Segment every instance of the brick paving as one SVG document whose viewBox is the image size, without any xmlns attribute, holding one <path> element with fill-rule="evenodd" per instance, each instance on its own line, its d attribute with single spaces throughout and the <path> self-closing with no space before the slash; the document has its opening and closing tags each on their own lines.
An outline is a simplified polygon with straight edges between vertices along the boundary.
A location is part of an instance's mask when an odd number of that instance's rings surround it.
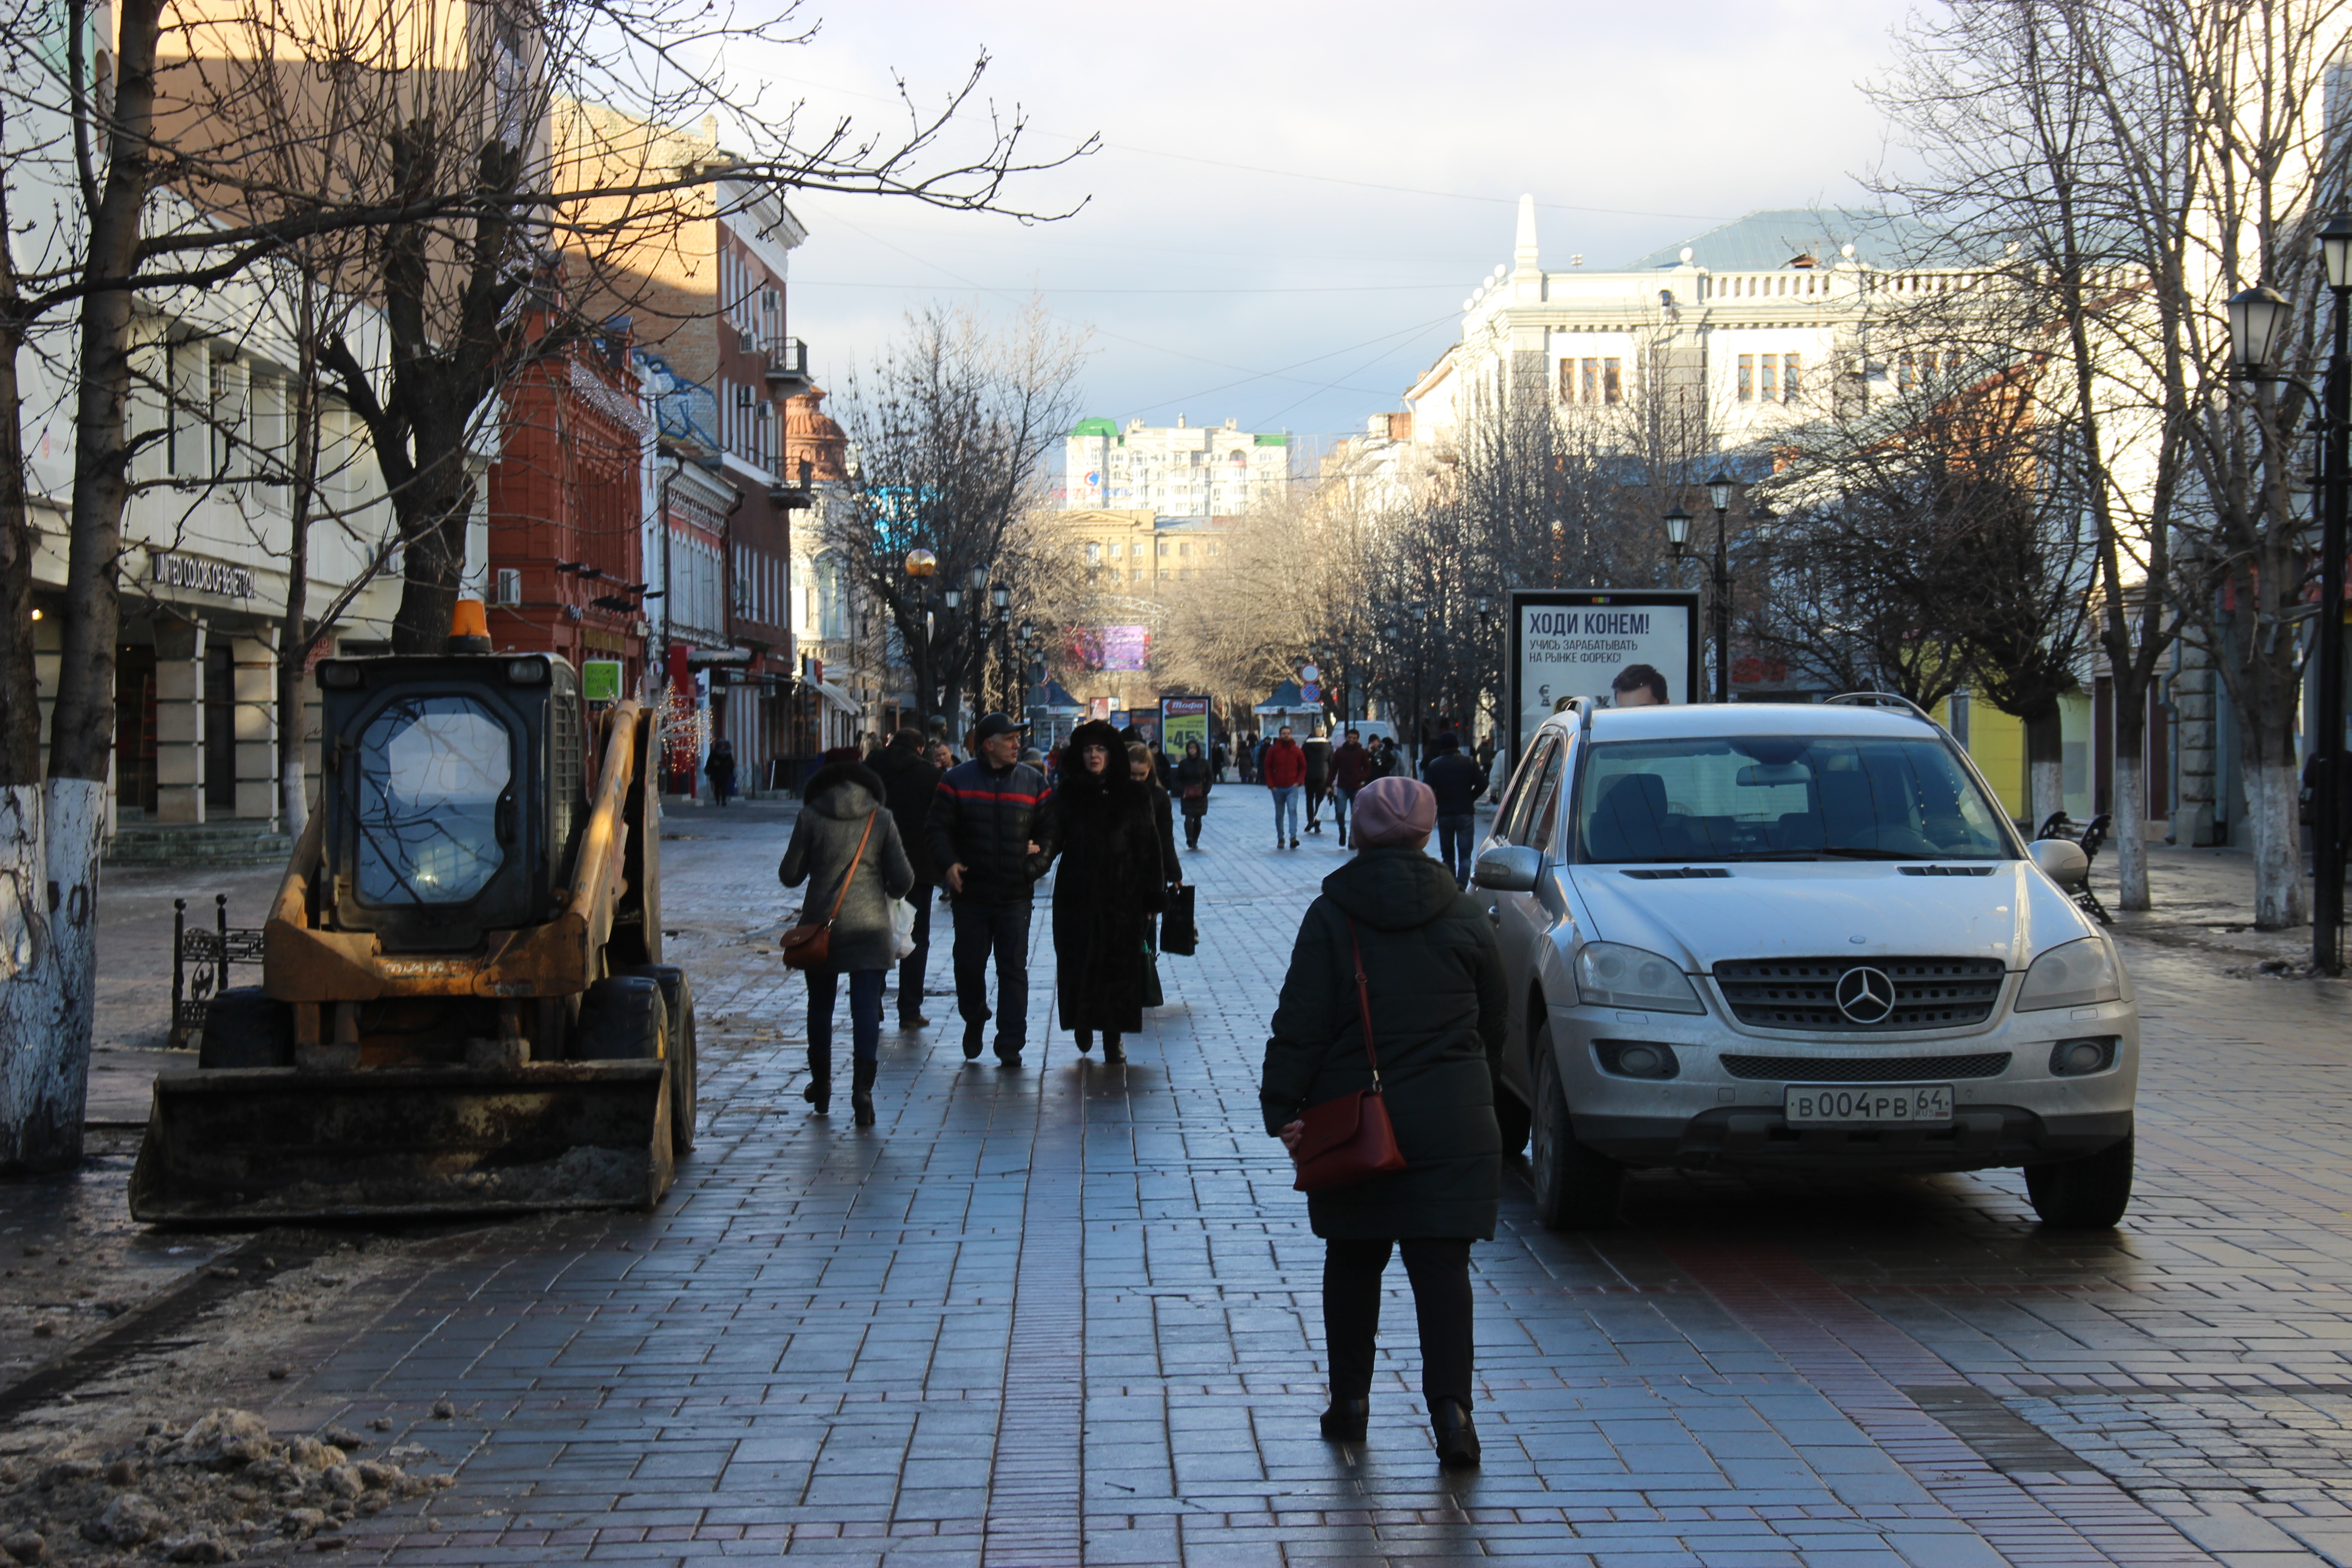
<svg viewBox="0 0 2352 1568">
<path fill-rule="evenodd" d="M 1202 956 L 1162 961 L 1171 997 L 1122 1070 L 1076 1060 L 1066 1034 L 1046 1034 L 1022 1073 L 962 1064 L 949 1001 L 929 1008 L 945 1028 L 886 1038 L 876 1130 L 803 1105 L 803 988 L 772 951 L 791 908 L 769 878 L 790 817 L 772 807 L 673 816 L 664 910 L 701 998 L 705 1053 L 703 1141 L 659 1212 L 452 1229 L 423 1268 L 318 1332 L 292 1381 L 227 1390 L 284 1425 L 386 1415 L 459 1480 L 427 1504 L 352 1525 L 346 1559 L 412 1565 L 811 1556 L 841 1563 L 1047 1564 L 1529 1562 L 1636 1564 L 2352 1563 L 2352 1159 L 2345 1141 L 2347 994 L 2340 986 L 2221 979 L 2213 955 L 2147 943 L 2129 952 L 2147 1016 L 2140 1195 L 2118 1233 L 2042 1235 L 2014 1173 L 1899 1181 L 1653 1174 L 1631 1183 L 1626 1226 L 1581 1238 L 1543 1233 L 1510 1175 L 1498 1239 L 1475 1250 L 1486 1468 L 1465 1479 L 1436 1470 L 1418 1406 L 1410 1299 L 1393 1268 L 1370 1444 L 1350 1452 L 1320 1442 L 1319 1249 L 1254 1103 L 1264 1026 L 1298 911 L 1340 852 L 1328 837 L 1292 855 L 1265 850 L 1257 792 L 1231 788 L 1188 868 L 1202 885 Z M 1050 997 L 1051 954 L 1039 920 L 1033 983 Z"/>
</svg>

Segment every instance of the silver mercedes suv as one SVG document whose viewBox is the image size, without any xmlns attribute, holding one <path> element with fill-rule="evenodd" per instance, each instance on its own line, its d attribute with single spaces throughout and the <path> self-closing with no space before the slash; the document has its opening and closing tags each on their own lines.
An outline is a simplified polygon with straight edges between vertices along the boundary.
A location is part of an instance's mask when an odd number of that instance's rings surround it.
<svg viewBox="0 0 2352 1568">
<path fill-rule="evenodd" d="M 1860 693 L 1827 702 L 1573 710 L 1549 719 L 1531 739 L 1475 862 L 1474 889 L 1497 930 L 1514 1000 L 1502 1111 L 1507 1146 L 1528 1148 L 1540 1217 L 1551 1226 L 1595 1226 L 1614 1216 L 1626 1168 L 1762 1164 L 1922 1173 L 2021 1165 L 2036 1214 L 2053 1226 L 2112 1226 L 2129 1200 L 2139 1027 L 2130 985 L 2116 946 L 2068 896 L 2088 864 L 2071 842 L 2023 844 L 1963 750 L 1928 717 L 1900 699 Z"/>
</svg>

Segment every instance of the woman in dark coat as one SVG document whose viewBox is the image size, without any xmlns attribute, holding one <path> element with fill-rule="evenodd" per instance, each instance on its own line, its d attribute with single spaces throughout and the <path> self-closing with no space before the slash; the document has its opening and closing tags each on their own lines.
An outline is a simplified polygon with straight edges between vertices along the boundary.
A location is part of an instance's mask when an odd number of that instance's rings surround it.
<svg viewBox="0 0 2352 1568">
<path fill-rule="evenodd" d="M 1184 820 L 1187 848 L 1197 850 L 1210 790 L 1215 782 L 1216 769 L 1209 759 L 1203 756 L 1199 742 L 1187 742 L 1185 756 L 1175 768 L 1176 794 Z"/>
<path fill-rule="evenodd" d="M 1064 751 L 1050 808 L 1041 821 L 1041 846 L 1047 858 L 1060 857 L 1054 894 L 1053 931 L 1057 963 L 1059 1008 L 1064 1024 L 1074 1030 L 1080 1053 L 1090 1050 L 1095 1031 L 1103 1032 L 1106 1062 L 1125 1061 L 1120 1036 L 1140 1032 L 1143 1003 L 1146 921 L 1165 908 L 1164 870 L 1150 786 L 1131 777 L 1125 746 L 1108 723 L 1090 721 L 1076 728 Z"/>
<path fill-rule="evenodd" d="M 709 780 L 716 804 L 724 808 L 734 789 L 736 762 L 730 741 L 723 737 L 712 740 L 703 771 Z"/>
<path fill-rule="evenodd" d="M 1469 1250 L 1472 1240 L 1493 1238 L 1498 1207 L 1501 1141 L 1493 1105 L 1507 1016 L 1505 975 L 1494 933 L 1479 907 L 1423 849 L 1435 820 L 1434 795 L 1418 781 L 1398 778 L 1374 781 L 1357 795 L 1356 857 L 1329 876 L 1302 920 L 1266 1048 L 1261 1091 L 1266 1130 L 1296 1152 L 1304 1110 L 1370 1085 L 1355 952 L 1360 944 L 1385 1105 L 1407 1168 L 1308 1196 L 1311 1228 L 1328 1243 L 1323 1291 L 1332 1403 L 1321 1419 L 1326 1438 L 1360 1442 L 1366 1434 L 1381 1285 L 1392 1244 L 1400 1247 L 1414 1294 L 1423 1363 L 1423 1391 L 1441 1461 L 1453 1468 L 1476 1466 Z"/>
<path fill-rule="evenodd" d="M 841 974 L 849 975 L 854 1057 L 852 1105 L 856 1126 L 870 1127 L 875 1121 L 871 1092 L 877 1077 L 886 973 L 897 958 L 890 901 L 907 895 L 916 877 L 893 817 L 885 805 L 887 791 L 881 778 L 859 761 L 835 761 L 819 769 L 811 778 L 779 872 L 783 886 L 809 886 L 799 923 L 822 923 L 839 903 L 829 937 L 829 965 L 805 971 L 810 994 L 807 1022 L 809 1079 L 803 1095 L 820 1115 L 829 1112 L 832 1016 Z"/>
</svg>

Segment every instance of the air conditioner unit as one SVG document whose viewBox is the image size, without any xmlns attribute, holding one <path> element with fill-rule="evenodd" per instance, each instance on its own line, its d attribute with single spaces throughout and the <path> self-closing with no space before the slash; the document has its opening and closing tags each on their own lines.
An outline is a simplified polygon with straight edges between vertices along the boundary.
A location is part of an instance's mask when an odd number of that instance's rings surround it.
<svg viewBox="0 0 2352 1568">
<path fill-rule="evenodd" d="M 756 334 L 750 331 L 738 331 L 739 350 L 746 354 L 758 353 L 758 340 Z"/>
</svg>

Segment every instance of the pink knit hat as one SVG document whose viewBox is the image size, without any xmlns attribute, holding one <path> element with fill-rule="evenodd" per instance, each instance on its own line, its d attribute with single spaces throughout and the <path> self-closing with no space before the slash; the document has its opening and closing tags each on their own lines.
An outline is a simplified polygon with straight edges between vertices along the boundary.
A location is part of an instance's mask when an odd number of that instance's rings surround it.
<svg viewBox="0 0 2352 1568">
<path fill-rule="evenodd" d="M 1425 844 L 1435 824 L 1435 795 L 1426 784 L 1408 778 L 1393 776 L 1378 779 L 1360 789 L 1355 796 L 1355 819 L 1351 830 L 1359 847 L 1419 847 Z"/>
</svg>

